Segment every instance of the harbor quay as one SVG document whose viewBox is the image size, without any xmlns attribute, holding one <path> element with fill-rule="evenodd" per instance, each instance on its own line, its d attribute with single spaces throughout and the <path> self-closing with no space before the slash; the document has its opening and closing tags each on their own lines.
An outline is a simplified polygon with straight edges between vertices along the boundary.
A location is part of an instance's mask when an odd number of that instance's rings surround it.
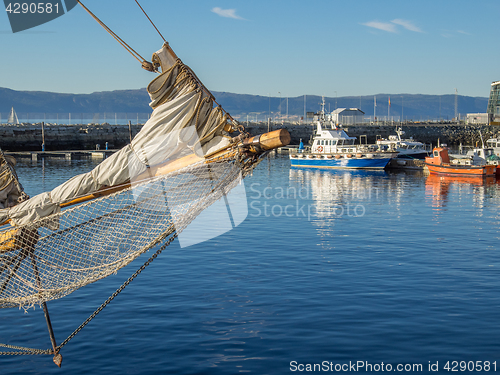
<svg viewBox="0 0 500 375">
<path fill-rule="evenodd" d="M 395 124 L 380 125 L 366 124 L 342 126 L 349 136 L 357 137 L 359 142 L 360 136 L 366 136 L 366 143 L 375 143 L 377 139 L 384 138 L 396 134 L 396 128 L 400 127 L 405 131 L 404 138 L 408 138 L 412 137 L 417 141 L 428 144 L 436 145 L 438 141 L 442 144 L 447 144 L 448 146 L 471 145 L 481 144 L 481 134 L 485 142 L 489 138 L 496 137 L 500 132 L 500 127 L 496 125 L 466 124 L 446 123 L 447 124 L 431 123 L 393 123 Z M 272 130 L 279 127 L 283 127 L 289 131 L 291 135 L 291 145 L 298 145 L 301 138 L 306 145 L 313 136 L 316 129 L 314 125 L 306 124 L 298 125 L 284 123 L 286 124 L 271 124 L 270 129 Z M 268 124 L 259 124 L 251 123 L 246 126 L 250 132 L 257 134 L 268 130 Z M 365 143 L 364 137 L 361 142 Z"/>
<path fill-rule="evenodd" d="M 130 139 L 134 137 L 142 127 L 142 125 L 126 125 L 92 124 L 58 125 L 46 124 L 45 123 L 42 130 L 42 123 L 34 124 L 4 125 L 0 126 L 0 148 L 6 152 L 35 151 L 42 151 L 42 143 L 44 143 L 43 151 L 50 151 L 73 150 L 103 150 L 118 149 L 130 143 Z"/>
<path fill-rule="evenodd" d="M 3 124 L 0 128 L 0 148 L 5 151 L 15 152 L 26 151 L 42 151 L 42 142 L 44 141 L 44 151 L 79 150 L 105 150 L 118 149 L 126 145 L 142 128 L 142 124 L 132 125 L 88 124 L 62 125 L 46 124 L 37 123 L 14 125 Z M 394 135 L 397 127 L 401 126 L 405 133 L 405 138 L 412 137 L 416 140 L 428 144 L 436 145 L 438 141 L 451 146 L 481 144 L 481 134 L 485 141 L 489 138 L 496 137 L 500 132 L 500 127 L 495 125 L 465 124 L 414 123 L 402 124 L 397 123 L 380 125 L 374 124 L 366 124 L 343 126 L 349 136 L 355 136 L 359 140 L 361 136 L 366 136 L 367 143 L 374 143 L 379 138 L 386 138 L 390 135 Z M 244 125 L 251 133 L 258 134 L 284 127 L 291 133 L 291 145 L 298 145 L 301 138 L 305 144 L 314 136 L 315 127 L 309 124 L 275 123 L 250 123 Z M 364 137 L 361 142 L 365 142 Z"/>
</svg>

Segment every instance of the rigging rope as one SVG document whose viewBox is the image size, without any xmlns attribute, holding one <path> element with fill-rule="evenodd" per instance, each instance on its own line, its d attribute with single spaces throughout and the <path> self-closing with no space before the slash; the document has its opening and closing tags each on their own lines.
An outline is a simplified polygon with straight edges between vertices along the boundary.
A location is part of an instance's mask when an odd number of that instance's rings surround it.
<svg viewBox="0 0 500 375">
<path fill-rule="evenodd" d="M 86 7 L 80 0 L 76 0 L 103 28 L 119 42 L 133 57 L 139 61 L 144 69 L 153 72 L 158 72 L 152 63 L 147 61 L 138 53 L 133 49 L 115 33 L 102 21 Z M 241 133 L 244 133 L 245 131 L 244 127 L 236 121 L 234 119 L 230 114 L 225 111 L 215 99 L 212 94 L 203 84 L 191 69 L 190 72 L 200 85 L 203 90 L 212 97 L 212 99 L 216 105 L 220 107 L 226 113 L 233 124 Z M 138 0 L 134 0 L 137 4 L 151 23 L 165 43 L 168 43 L 146 12 L 139 3 Z"/>
<path fill-rule="evenodd" d="M 166 40 L 158 29 L 148 15 L 139 3 L 138 0 L 135 0 L 135 1 L 139 7 L 140 8 L 151 23 L 161 37 L 164 41 L 164 42 L 168 42 Z"/>
<path fill-rule="evenodd" d="M 102 21 L 85 6 L 80 0 L 75 0 L 103 27 L 103 28 L 112 36 L 136 59 L 141 63 L 143 68 L 149 71 L 156 71 L 151 63 L 147 61 L 137 52 L 124 41 L 115 33 Z"/>
<path fill-rule="evenodd" d="M 165 92 L 169 94 L 164 110 L 175 106 L 167 103 L 179 97 L 186 101 L 190 111 L 182 112 L 181 122 L 176 115 L 164 121 L 150 124 L 149 131 L 162 129 L 162 136 L 173 130 L 182 130 L 190 125 L 195 127 L 208 151 L 217 145 L 221 148 L 217 153 L 209 152 L 203 160 L 194 162 L 190 159 L 163 171 L 152 179 L 112 185 L 111 194 L 100 197 L 98 190 L 89 195 L 78 194 L 77 203 L 88 202 L 64 211 L 46 214 L 33 222 L 20 223 L 18 228 L 0 232 L 4 237 L 0 239 L 0 307 L 27 306 L 65 296 L 80 287 L 105 277 L 121 268 L 146 251 L 163 242 L 160 248 L 74 331 L 58 347 L 53 340 L 53 348 L 44 350 L 4 344 L 0 345 L 17 351 L 0 352 L 0 355 L 20 355 L 51 354 L 55 355 L 151 263 L 203 210 L 228 194 L 259 162 L 256 150 L 254 155 L 247 154 L 249 147 L 237 144 L 247 136 L 242 127 L 216 103 L 212 95 L 191 70 L 178 59 L 175 66 L 180 70 L 164 85 Z M 80 5 L 139 61 L 143 58 L 124 42 L 78 0 Z M 228 117 L 242 134 L 232 139 L 225 133 Z M 133 150 L 124 148 L 120 158 L 115 159 L 126 163 Z M 136 142 L 147 144 L 148 134 Z M 106 186 L 104 182 L 107 174 L 101 171 L 101 183 Z M 117 174 L 125 170 L 118 162 Z M 124 174 L 118 181 L 127 181 Z M 207 143 L 212 140 L 216 140 L 213 145 Z M 192 141 L 186 136 L 185 142 Z M 200 93 L 201 88 L 207 95 Z M 143 66 L 150 63 L 143 61 Z"/>
</svg>

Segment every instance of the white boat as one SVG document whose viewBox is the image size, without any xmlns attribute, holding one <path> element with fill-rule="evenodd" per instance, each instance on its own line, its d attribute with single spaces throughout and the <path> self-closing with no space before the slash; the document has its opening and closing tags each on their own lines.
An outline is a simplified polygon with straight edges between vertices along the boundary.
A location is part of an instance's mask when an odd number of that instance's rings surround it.
<svg viewBox="0 0 500 375">
<path fill-rule="evenodd" d="M 386 147 L 382 145 L 356 144 L 356 137 L 351 137 L 342 129 L 336 125 L 332 118 L 332 115 L 325 113 L 325 103 L 324 97 L 321 106 L 321 111 L 315 114 L 314 120 L 316 125 L 316 133 L 313 139 L 313 143 L 311 147 L 301 152 L 291 153 L 290 158 L 292 167 L 338 168 L 345 169 L 381 169 L 385 168 L 391 158 L 397 157 L 397 153 L 395 149 Z"/>
<path fill-rule="evenodd" d="M 500 165 L 500 139 L 496 138 L 491 138 L 486 141 L 486 147 L 482 134 L 479 132 L 481 140 L 481 147 L 468 147 L 464 148 L 461 144 L 460 146 L 458 154 L 450 154 L 451 160 L 452 163 L 458 165 L 492 165 L 496 166 Z M 500 175 L 500 168 L 497 168 L 497 175 Z"/>
<path fill-rule="evenodd" d="M 497 138 L 491 138 L 486 141 L 486 147 L 493 150 L 493 152 L 496 156 L 500 156 L 500 139 L 497 135 Z"/>
<path fill-rule="evenodd" d="M 493 148 L 488 147 L 479 147 L 473 148 L 465 152 L 457 154 L 450 154 L 450 163 L 454 165 L 467 166 L 479 166 L 492 165 L 496 166 L 500 165 L 500 158 L 495 152 Z M 496 172 L 497 176 L 500 175 L 500 168 L 497 168 Z"/>
<path fill-rule="evenodd" d="M 12 107 L 10 112 L 9 115 L 7 122 L 9 124 L 19 124 L 19 121 L 16 113 L 13 107 Z"/>
<path fill-rule="evenodd" d="M 431 150 L 427 145 L 421 142 L 416 141 L 411 137 L 408 139 L 403 139 L 402 137 L 405 133 L 400 126 L 399 128 L 396 128 L 396 135 L 391 135 L 386 139 L 381 138 L 376 141 L 377 144 L 385 146 L 389 148 L 396 149 L 398 152 L 398 158 L 409 159 L 419 159 L 423 160 L 427 156 L 429 156 Z"/>
</svg>

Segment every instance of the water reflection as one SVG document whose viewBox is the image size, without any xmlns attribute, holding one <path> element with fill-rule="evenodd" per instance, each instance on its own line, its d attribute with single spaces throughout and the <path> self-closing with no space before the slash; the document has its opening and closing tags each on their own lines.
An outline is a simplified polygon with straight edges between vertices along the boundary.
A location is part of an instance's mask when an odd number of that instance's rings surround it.
<svg viewBox="0 0 500 375">
<path fill-rule="evenodd" d="M 24 158 L 18 158 L 16 168 L 19 179 L 26 192 L 31 196 L 50 190 L 78 174 L 87 172 L 95 167 L 99 161 L 92 159 L 76 159 L 72 160 L 63 158 L 42 158 L 35 160 Z"/>
<path fill-rule="evenodd" d="M 430 202 L 431 206 L 438 211 L 446 209 L 449 203 L 450 197 L 453 192 L 453 200 L 460 200 L 467 196 L 471 196 L 474 207 L 481 209 L 484 208 L 486 201 L 491 197 L 495 195 L 497 181 L 495 177 L 455 176 L 450 176 L 429 174 L 426 180 L 425 187 L 425 193 L 426 197 Z"/>
<path fill-rule="evenodd" d="M 343 216 L 357 217 L 363 216 L 366 209 L 389 210 L 391 214 L 397 217 L 407 214 L 405 206 L 415 193 L 414 187 L 422 186 L 426 178 L 421 171 L 402 171 L 394 172 L 354 170 L 309 170 L 292 168 L 289 173 L 291 186 L 298 185 L 298 189 L 310 189 L 310 198 L 314 201 L 316 210 L 316 217 L 320 219 L 330 218 L 334 219 Z"/>
<path fill-rule="evenodd" d="M 364 216 L 365 209 L 361 202 L 370 201 L 379 199 L 380 188 L 378 182 L 386 174 L 381 171 L 369 172 L 371 171 L 337 171 L 307 170 L 291 168 L 290 171 L 290 185 L 299 184 L 298 189 L 307 189 L 309 198 L 314 201 L 315 207 L 315 217 L 320 219 L 337 218 L 345 216 L 354 217 Z"/>
</svg>

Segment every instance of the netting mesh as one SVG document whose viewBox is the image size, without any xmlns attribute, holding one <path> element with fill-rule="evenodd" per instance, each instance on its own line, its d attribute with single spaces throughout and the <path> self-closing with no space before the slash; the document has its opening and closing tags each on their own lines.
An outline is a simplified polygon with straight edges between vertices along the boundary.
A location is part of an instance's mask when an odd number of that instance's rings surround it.
<svg viewBox="0 0 500 375">
<path fill-rule="evenodd" d="M 255 165 L 255 160 L 241 162 L 233 154 L 231 158 L 202 161 L 169 174 L 145 180 L 119 192 L 76 206 L 29 224 L 0 232 L 0 307 L 27 307 L 64 296 L 83 286 L 103 278 L 115 272 L 155 245 L 165 240 L 174 233 L 179 234 L 201 211 L 227 194 Z"/>
<path fill-rule="evenodd" d="M 28 307 L 64 296 L 83 286 L 108 276 L 127 264 L 152 247 L 177 235 L 206 208 L 228 193 L 258 162 L 257 155 L 263 151 L 241 141 L 249 135 L 219 106 L 190 69 L 178 59 L 168 45 L 164 44 L 162 49 L 153 54 L 153 61 L 161 66 L 162 72 L 148 86 L 153 114 L 131 143 L 105 160 L 91 171 L 74 177 L 50 191 L 26 200 L 11 165 L 5 160 L 0 165 L 0 224 L 10 222 L 12 227 L 0 229 L 0 307 Z M 61 208 L 76 202 L 80 204 L 61 212 Z M 240 136 L 230 137 L 238 129 Z M 89 197 L 95 200 L 83 203 Z M 205 159 L 205 154 L 214 156 Z M 104 188 L 107 195 L 101 196 Z"/>
</svg>

